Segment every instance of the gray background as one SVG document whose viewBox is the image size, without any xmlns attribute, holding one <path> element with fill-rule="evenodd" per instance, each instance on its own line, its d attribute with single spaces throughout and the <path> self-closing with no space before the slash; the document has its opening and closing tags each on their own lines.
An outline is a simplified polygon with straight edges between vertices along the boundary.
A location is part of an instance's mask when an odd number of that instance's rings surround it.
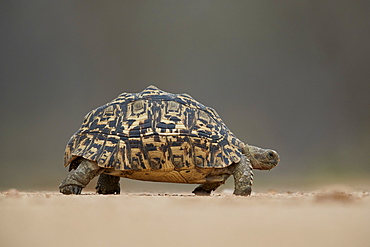
<svg viewBox="0 0 370 247">
<path fill-rule="evenodd" d="M 0 154 L 0 189 L 55 189 L 67 172 L 62 163 L 64 148 L 69 138 L 79 128 L 85 113 L 109 101 L 122 92 L 138 92 L 151 84 L 171 93 L 188 93 L 202 103 L 216 109 L 230 129 L 242 140 L 248 143 L 276 149 L 281 155 L 280 166 L 269 172 L 256 172 L 256 185 L 275 187 L 308 185 L 321 181 L 341 182 L 368 178 L 370 172 L 369 151 L 370 130 L 369 125 L 370 61 L 370 5 L 368 1 L 0 1 L 0 99 L 1 103 Z M 137 183 L 125 182 L 128 188 L 144 186 L 148 190 L 156 188 L 154 183 Z"/>
</svg>

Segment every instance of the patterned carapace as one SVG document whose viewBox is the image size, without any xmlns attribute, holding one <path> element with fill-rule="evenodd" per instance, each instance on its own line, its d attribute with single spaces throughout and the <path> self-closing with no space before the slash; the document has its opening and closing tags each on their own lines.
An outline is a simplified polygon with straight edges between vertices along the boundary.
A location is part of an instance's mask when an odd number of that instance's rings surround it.
<svg viewBox="0 0 370 247">
<path fill-rule="evenodd" d="M 195 167 L 204 168 L 223 168 L 240 161 L 244 144 L 227 128 L 215 110 L 205 106 L 195 100 L 187 94 L 173 94 L 165 92 L 151 85 L 139 93 L 122 93 L 114 100 L 92 111 L 87 114 L 81 127 L 71 138 L 66 148 L 63 165 L 68 166 L 75 158 L 80 157 L 97 162 L 100 167 L 111 168 L 122 171 L 157 170 L 168 171 L 186 169 Z"/>
</svg>

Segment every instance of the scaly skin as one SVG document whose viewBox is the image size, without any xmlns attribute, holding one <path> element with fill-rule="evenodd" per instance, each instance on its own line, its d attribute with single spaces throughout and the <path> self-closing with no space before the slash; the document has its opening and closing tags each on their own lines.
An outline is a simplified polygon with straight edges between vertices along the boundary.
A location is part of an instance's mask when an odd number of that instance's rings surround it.
<svg viewBox="0 0 370 247">
<path fill-rule="evenodd" d="M 120 177 L 116 176 L 112 176 L 107 174 L 102 173 L 99 177 L 96 188 L 96 192 L 99 194 L 120 194 L 120 185 L 119 180 L 120 182 Z"/>
<path fill-rule="evenodd" d="M 251 195 L 253 180 L 253 173 L 251 165 L 249 161 L 244 155 L 238 165 L 236 166 L 233 174 L 234 178 L 234 183 L 235 187 L 234 191 L 234 195 L 247 196 Z"/>
<path fill-rule="evenodd" d="M 245 145 L 242 151 L 243 153 L 248 159 L 253 168 L 253 169 L 264 170 L 270 170 L 276 166 L 277 166 L 280 160 L 280 158 L 277 152 L 271 149 L 265 149 L 250 145 L 246 144 Z"/>
<path fill-rule="evenodd" d="M 79 165 L 76 170 L 72 171 L 61 183 L 59 186 L 60 192 L 64 194 L 81 194 L 82 189 L 85 188 L 88 183 L 95 177 L 100 174 L 104 171 L 104 168 L 100 168 L 95 162 L 84 159 L 83 159 L 81 163 Z"/>
</svg>

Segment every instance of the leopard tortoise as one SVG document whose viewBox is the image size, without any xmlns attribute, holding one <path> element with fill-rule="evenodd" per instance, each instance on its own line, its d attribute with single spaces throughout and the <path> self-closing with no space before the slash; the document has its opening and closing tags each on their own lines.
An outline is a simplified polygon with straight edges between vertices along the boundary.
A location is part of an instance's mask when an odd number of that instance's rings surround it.
<svg viewBox="0 0 370 247">
<path fill-rule="evenodd" d="M 82 189 L 96 176 L 100 175 L 96 188 L 98 194 L 120 194 L 120 177 L 148 181 L 201 184 L 192 192 L 197 195 L 209 195 L 227 180 L 229 176 L 233 175 L 235 185 L 234 194 L 247 196 L 251 194 L 253 175 L 252 169 L 269 170 L 276 166 L 279 162 L 279 155 L 273 150 L 260 148 L 243 143 L 229 130 L 215 110 L 200 103 L 187 94 L 174 94 L 163 91 L 154 86 L 150 86 L 140 93 L 122 93 L 114 100 L 88 113 L 85 117 L 81 128 L 72 136 L 67 145 L 64 157 L 64 165 L 69 167 L 69 171 L 73 170 L 61 183 L 59 187 L 61 194 L 80 194 Z"/>
</svg>

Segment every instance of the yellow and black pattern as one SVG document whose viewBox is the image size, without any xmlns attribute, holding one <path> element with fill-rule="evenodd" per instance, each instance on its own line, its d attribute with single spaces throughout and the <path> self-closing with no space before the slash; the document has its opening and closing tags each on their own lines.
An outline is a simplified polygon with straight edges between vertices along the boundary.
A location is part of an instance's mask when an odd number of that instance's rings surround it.
<svg viewBox="0 0 370 247">
<path fill-rule="evenodd" d="M 64 159 L 65 166 L 69 165 L 75 158 L 81 157 L 98 162 L 99 166 L 123 171 L 136 170 L 157 170 L 168 171 L 186 169 L 194 167 L 207 168 L 223 168 L 240 161 L 242 155 L 241 150 L 244 144 L 230 132 L 217 113 L 212 109 L 201 104 L 186 94 L 173 94 L 165 92 L 153 86 L 150 86 L 140 93 L 123 93 L 112 101 L 88 113 L 81 127 L 71 138 L 66 148 Z"/>
</svg>

